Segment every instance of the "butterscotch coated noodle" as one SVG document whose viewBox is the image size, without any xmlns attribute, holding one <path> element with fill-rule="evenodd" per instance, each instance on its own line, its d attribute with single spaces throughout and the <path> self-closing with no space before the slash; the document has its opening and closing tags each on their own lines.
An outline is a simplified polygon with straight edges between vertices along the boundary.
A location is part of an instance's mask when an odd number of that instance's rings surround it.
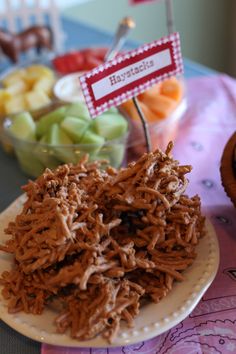
<svg viewBox="0 0 236 354">
<path fill-rule="evenodd" d="M 61 306 L 55 322 L 58 332 L 63 333 L 69 329 L 71 337 L 81 340 L 91 339 L 100 334 L 110 342 L 116 337 L 123 319 L 130 328 L 134 325 L 134 319 L 139 314 L 142 298 L 157 303 L 171 291 L 174 282 L 184 280 L 184 270 L 192 264 L 196 256 L 195 247 L 204 233 L 204 218 L 201 214 L 199 196 L 191 198 L 184 194 L 188 183 L 185 175 L 192 170 L 190 166 L 182 166 L 170 156 L 172 145 L 169 144 L 165 154 L 159 150 L 144 155 L 137 161 L 118 171 L 110 167 L 102 171 L 98 162 L 88 163 L 85 159 L 76 166 L 70 165 L 60 166 L 53 172 L 48 169 L 35 181 L 30 181 L 23 189 L 27 196 L 22 212 L 10 223 L 5 231 L 10 237 L 5 245 L 0 246 L 1 251 L 12 253 L 15 261 L 14 268 L 10 271 L 4 271 L 1 276 L 2 293 L 8 304 L 8 311 L 12 313 L 20 311 L 36 314 L 42 313 L 45 307 L 57 302 Z"/>
</svg>

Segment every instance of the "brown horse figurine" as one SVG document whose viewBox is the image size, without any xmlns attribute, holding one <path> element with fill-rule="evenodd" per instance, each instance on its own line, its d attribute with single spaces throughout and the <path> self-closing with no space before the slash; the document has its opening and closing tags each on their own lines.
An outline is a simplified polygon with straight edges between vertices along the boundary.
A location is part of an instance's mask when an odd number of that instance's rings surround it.
<svg viewBox="0 0 236 354">
<path fill-rule="evenodd" d="M 48 26 L 32 26 L 21 32 L 16 34 L 14 34 L 0 28 L 0 47 L 2 51 L 12 62 L 17 63 L 20 52 L 25 52 L 31 48 L 35 48 L 39 54 L 42 48 L 46 48 L 52 51 L 53 43 L 53 36 L 51 28 Z"/>
</svg>

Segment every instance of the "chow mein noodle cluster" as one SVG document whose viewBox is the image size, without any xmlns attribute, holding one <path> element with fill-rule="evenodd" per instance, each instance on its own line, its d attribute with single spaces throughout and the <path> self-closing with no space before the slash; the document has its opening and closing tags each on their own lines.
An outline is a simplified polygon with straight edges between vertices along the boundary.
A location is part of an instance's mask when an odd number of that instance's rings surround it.
<svg viewBox="0 0 236 354">
<path fill-rule="evenodd" d="M 45 307 L 56 301 L 60 303 L 60 310 L 55 323 L 58 332 L 63 333 L 69 329 L 71 337 L 81 340 L 88 340 L 100 334 L 111 343 L 116 336 L 123 319 L 131 328 L 143 302 L 150 301 L 157 303 L 171 291 L 174 282 L 184 280 L 183 271 L 192 264 L 196 256 L 195 247 L 204 233 L 204 218 L 201 214 L 199 196 L 189 198 L 185 193 L 188 181 L 185 175 L 191 171 L 191 166 L 181 166 L 171 156 L 172 144 L 169 144 L 165 153 L 159 150 L 145 154 L 136 162 L 129 164 L 127 168 L 117 170 L 111 167 L 101 170 L 99 162 L 88 163 L 85 157 L 78 165 L 63 165 L 52 171 L 48 169 L 35 181 L 31 181 L 22 189 L 26 192 L 27 199 L 20 214 L 9 224 L 5 232 L 11 236 L 5 245 L 0 246 L 1 250 L 12 254 L 15 263 L 12 269 L 1 274 L 2 295 L 8 302 L 8 310 L 11 314 L 22 310 L 27 313 L 41 314 Z"/>
</svg>

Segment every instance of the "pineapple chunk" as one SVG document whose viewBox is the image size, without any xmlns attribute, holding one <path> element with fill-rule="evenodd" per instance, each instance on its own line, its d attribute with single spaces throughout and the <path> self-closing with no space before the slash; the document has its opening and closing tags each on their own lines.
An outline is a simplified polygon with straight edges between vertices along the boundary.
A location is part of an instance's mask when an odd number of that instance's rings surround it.
<svg viewBox="0 0 236 354">
<path fill-rule="evenodd" d="M 34 90 L 36 91 L 31 91 L 25 94 L 25 98 L 27 109 L 32 110 L 34 110 L 49 104 L 51 101 L 47 94 L 42 91 L 38 91 Z"/>
<path fill-rule="evenodd" d="M 5 116 L 5 108 L 3 104 L 1 102 L 0 104 L 0 116 L 3 116 L 1 117 Z"/>
<path fill-rule="evenodd" d="M 27 74 L 32 73 L 36 73 L 40 76 L 54 77 L 54 75 L 53 71 L 49 68 L 43 65 L 32 65 L 30 66 L 26 69 L 27 73 Z"/>
<path fill-rule="evenodd" d="M 7 100 L 11 98 L 11 96 L 6 90 L 2 89 L 0 89 L 0 115 L 3 116 L 7 113 L 5 111 L 5 107 L 4 105 Z"/>
<path fill-rule="evenodd" d="M 5 89 L 0 89 L 0 103 L 3 103 L 1 102 L 12 97 L 12 95 Z"/>
<path fill-rule="evenodd" d="M 5 101 L 4 104 L 4 109 L 6 114 L 11 114 L 20 112 L 25 110 L 26 108 L 24 94 L 19 94 L 21 95 L 17 95 L 13 96 Z"/>
<path fill-rule="evenodd" d="M 34 84 L 33 89 L 35 91 L 42 91 L 48 95 L 51 95 L 54 82 L 54 80 L 55 79 L 44 76 L 46 77 L 43 77 Z"/>
<path fill-rule="evenodd" d="M 5 77 L 2 80 L 2 84 L 5 88 L 10 86 L 14 84 L 20 80 L 24 80 L 25 78 L 26 73 L 25 69 L 19 69 L 9 74 Z"/>
<path fill-rule="evenodd" d="M 12 82 L 6 89 L 7 92 L 11 95 L 21 94 L 27 91 L 28 89 L 28 85 L 22 80 L 17 80 L 19 81 Z"/>
<path fill-rule="evenodd" d="M 32 65 L 26 69 L 26 73 L 25 80 L 31 85 L 32 85 L 43 77 L 48 77 L 46 78 L 54 79 L 54 74 L 52 70 L 44 66 L 40 65 Z"/>
</svg>

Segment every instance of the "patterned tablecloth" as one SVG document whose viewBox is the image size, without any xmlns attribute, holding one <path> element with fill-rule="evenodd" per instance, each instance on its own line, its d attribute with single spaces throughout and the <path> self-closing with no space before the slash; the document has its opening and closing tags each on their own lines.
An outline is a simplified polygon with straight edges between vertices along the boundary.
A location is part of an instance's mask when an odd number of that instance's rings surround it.
<svg viewBox="0 0 236 354">
<path fill-rule="evenodd" d="M 236 128 L 236 82 L 223 74 L 212 77 L 190 79 L 187 84 L 188 100 L 188 109 L 181 123 L 173 155 L 183 164 L 192 163 L 193 170 L 189 177 L 190 181 L 187 194 L 192 195 L 197 193 L 201 196 L 204 213 L 209 217 L 215 228 L 219 239 L 220 249 L 220 266 L 216 278 L 197 306 L 189 316 L 175 327 L 163 334 L 153 339 L 130 346 L 110 349 L 106 348 L 102 349 L 66 348 L 47 345 L 42 345 L 42 354 L 158 354 L 207 354 L 220 353 L 225 354 L 236 353 L 236 236 L 236 212 L 226 195 L 221 185 L 219 169 L 222 152 L 226 142 Z"/>
</svg>

